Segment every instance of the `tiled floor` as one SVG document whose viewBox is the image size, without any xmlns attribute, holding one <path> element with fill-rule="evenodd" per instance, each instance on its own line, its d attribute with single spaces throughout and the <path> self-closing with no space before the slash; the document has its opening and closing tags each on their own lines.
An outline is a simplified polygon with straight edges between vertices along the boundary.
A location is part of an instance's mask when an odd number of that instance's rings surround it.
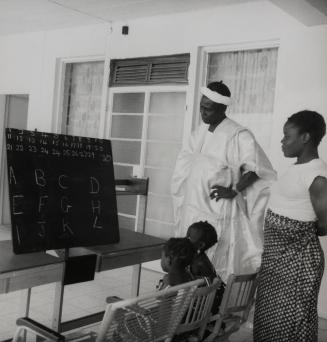
<svg viewBox="0 0 327 342">
<path fill-rule="evenodd" d="M 65 321 L 101 311 L 105 309 L 105 298 L 110 295 L 116 295 L 123 298 L 130 298 L 131 288 L 132 267 L 128 267 L 120 269 L 98 273 L 94 281 L 65 286 L 63 314 L 62 320 Z M 22 291 L 18 291 L 0 295 L 0 341 L 12 337 L 15 329 L 15 322 L 17 318 L 23 315 L 21 304 Z M 51 326 L 52 311 L 54 300 L 55 284 L 50 284 L 33 288 L 32 292 L 31 301 L 30 317 L 48 326 Z M 140 292 L 145 293 L 155 289 L 155 285 L 163 274 L 142 269 L 141 287 Z"/>
<path fill-rule="evenodd" d="M 104 310 L 105 306 L 105 298 L 111 295 L 115 295 L 123 298 L 127 298 L 131 296 L 132 267 L 126 267 L 110 271 L 96 273 L 94 281 L 65 286 L 62 321 L 66 321 Z M 17 318 L 24 315 L 24 308 L 22 304 L 22 300 L 26 291 L 17 291 L 6 294 L 0 294 L 0 341 L 11 338 L 15 330 L 15 323 Z M 52 312 L 54 301 L 55 283 L 32 288 L 31 298 L 30 317 L 48 326 L 51 326 L 52 318 Z M 157 283 L 162 276 L 162 273 L 142 269 L 141 276 L 140 293 L 145 293 L 154 290 Z M 10 240 L 10 230 L 0 226 L 0 240 Z"/>
<path fill-rule="evenodd" d="M 69 320 L 89 314 L 104 310 L 104 301 L 107 296 L 114 295 L 126 298 L 130 296 L 132 271 L 132 267 L 125 267 L 120 269 L 98 273 L 93 281 L 66 286 L 65 289 L 63 313 L 63 321 Z M 22 290 L 0 295 L 0 341 L 11 338 L 15 329 L 15 322 L 17 318 L 23 315 L 21 303 Z M 33 288 L 31 300 L 31 312 L 30 316 L 34 319 L 46 325 L 50 326 L 54 299 L 55 285 L 50 284 Z M 162 275 L 160 273 L 142 269 L 140 293 L 144 293 L 154 290 L 156 284 Z M 252 342 L 252 337 L 251 320 L 242 327 L 238 333 L 233 334 L 230 338 L 230 342 Z M 319 326 L 319 342 L 327 342 L 327 320 L 320 319 Z M 10 236 L 8 232 L 0 229 L 0 240 L 10 239 Z"/>
<path fill-rule="evenodd" d="M 252 326 L 251 322 L 246 322 L 240 329 L 240 330 L 232 335 L 229 339 L 230 342 L 253 342 L 252 331 Z M 319 327 L 318 338 L 318 342 L 326 342 L 327 340 L 327 320 L 325 319 L 319 318 Z"/>
</svg>

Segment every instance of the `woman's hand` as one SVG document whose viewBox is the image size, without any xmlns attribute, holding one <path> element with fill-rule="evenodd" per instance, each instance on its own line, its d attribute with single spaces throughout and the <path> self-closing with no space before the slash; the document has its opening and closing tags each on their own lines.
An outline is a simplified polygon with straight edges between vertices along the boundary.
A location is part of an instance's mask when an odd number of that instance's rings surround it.
<svg viewBox="0 0 327 342">
<path fill-rule="evenodd" d="M 236 191 L 232 189 L 232 185 L 229 187 L 225 187 L 217 185 L 215 185 L 211 187 L 210 192 L 210 197 L 211 199 L 215 199 L 217 202 L 220 198 L 233 199 L 237 194 L 237 192 Z"/>
</svg>

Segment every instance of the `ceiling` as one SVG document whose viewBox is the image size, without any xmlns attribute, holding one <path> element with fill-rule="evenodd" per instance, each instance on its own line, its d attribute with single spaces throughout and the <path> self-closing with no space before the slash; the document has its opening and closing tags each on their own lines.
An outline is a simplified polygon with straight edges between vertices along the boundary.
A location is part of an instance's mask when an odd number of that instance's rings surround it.
<svg viewBox="0 0 327 342">
<path fill-rule="evenodd" d="M 181 12 L 193 11 L 212 7 L 225 6 L 250 2 L 270 1 L 306 25 L 310 26 L 323 24 L 327 24 L 327 0 L 0 0 L 0 35 L 57 29 L 78 26 L 89 25 L 115 21 L 120 20 L 127 20 L 144 17 Z"/>
</svg>

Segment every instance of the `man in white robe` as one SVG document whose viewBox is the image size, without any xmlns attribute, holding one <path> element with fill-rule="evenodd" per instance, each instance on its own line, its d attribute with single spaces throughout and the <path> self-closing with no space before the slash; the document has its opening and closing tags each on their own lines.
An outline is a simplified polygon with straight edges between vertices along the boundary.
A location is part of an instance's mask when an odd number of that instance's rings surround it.
<svg viewBox="0 0 327 342">
<path fill-rule="evenodd" d="M 171 187 L 172 191 L 177 230 L 175 236 L 185 236 L 188 227 L 193 223 L 199 221 L 207 221 L 215 227 L 218 235 L 218 243 L 207 252 L 219 274 L 225 282 L 231 273 L 241 274 L 255 272 L 260 265 L 263 242 L 263 226 L 264 214 L 269 192 L 270 183 L 275 179 L 276 175 L 270 162 L 250 131 L 225 116 L 226 106 L 230 104 L 230 92 L 227 86 L 221 82 L 214 82 L 205 87 L 201 88 L 202 97 L 200 105 L 200 110 L 203 123 L 191 136 L 187 145 L 180 153 L 177 159 Z"/>
</svg>

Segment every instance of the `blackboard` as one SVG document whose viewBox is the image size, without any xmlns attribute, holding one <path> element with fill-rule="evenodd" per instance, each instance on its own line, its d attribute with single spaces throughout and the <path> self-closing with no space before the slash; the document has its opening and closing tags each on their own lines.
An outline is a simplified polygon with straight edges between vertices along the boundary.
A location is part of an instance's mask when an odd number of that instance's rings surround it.
<svg viewBox="0 0 327 342">
<path fill-rule="evenodd" d="M 119 234 L 114 176 L 111 145 L 109 140 L 73 136 L 7 128 L 6 135 L 7 164 L 9 188 L 13 249 L 16 254 L 73 247 L 101 245 L 119 242 Z"/>
</svg>

